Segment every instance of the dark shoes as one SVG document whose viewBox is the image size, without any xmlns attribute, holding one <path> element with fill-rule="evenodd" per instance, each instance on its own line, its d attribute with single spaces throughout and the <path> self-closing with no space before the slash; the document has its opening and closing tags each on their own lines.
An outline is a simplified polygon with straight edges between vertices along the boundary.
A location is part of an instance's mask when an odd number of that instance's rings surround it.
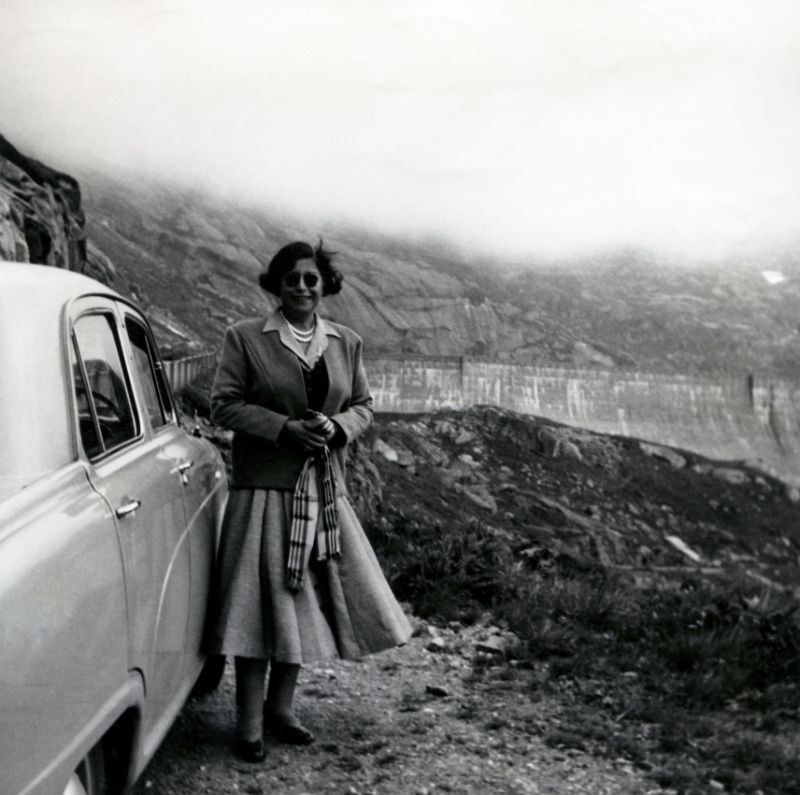
<svg viewBox="0 0 800 795">
<path fill-rule="evenodd" d="M 282 743 L 296 745 L 308 745 L 315 741 L 314 735 L 307 729 L 299 724 L 289 722 L 265 710 L 264 715 L 264 733 Z M 253 764 L 263 762 L 268 754 L 263 739 L 250 741 L 237 737 L 235 742 L 234 751 L 237 758 L 244 762 Z"/>
<path fill-rule="evenodd" d="M 262 739 L 250 741 L 237 737 L 234 750 L 237 757 L 241 760 L 248 763 L 259 763 L 264 761 L 266 757 L 266 751 L 264 743 Z"/>
<path fill-rule="evenodd" d="M 296 745 L 308 745 L 314 742 L 314 735 L 307 729 L 299 724 L 290 723 L 265 709 L 263 717 L 264 719 L 264 732 L 282 743 Z"/>
</svg>

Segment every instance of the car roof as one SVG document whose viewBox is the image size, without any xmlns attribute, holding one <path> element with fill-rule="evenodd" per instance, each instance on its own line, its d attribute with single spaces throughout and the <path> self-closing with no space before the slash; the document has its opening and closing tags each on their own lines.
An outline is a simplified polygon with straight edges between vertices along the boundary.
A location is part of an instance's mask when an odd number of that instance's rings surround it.
<svg viewBox="0 0 800 795">
<path fill-rule="evenodd" d="M 65 310 L 71 300 L 89 294 L 119 297 L 115 291 L 87 276 L 55 267 L 0 261 L 0 386 L 0 490 L 0 498 L 75 459 L 71 413 L 66 409 L 70 402 Z"/>
<path fill-rule="evenodd" d="M 62 305 L 72 298 L 89 293 L 102 293 L 117 296 L 115 291 L 98 281 L 82 274 L 68 270 L 49 266 L 26 263 L 9 262 L 0 260 L 0 280 L 2 280 L 3 292 L 0 298 L 5 309 L 11 302 L 5 299 L 17 295 L 30 297 L 30 290 L 38 290 L 36 301 L 43 300 L 56 305 Z"/>
</svg>

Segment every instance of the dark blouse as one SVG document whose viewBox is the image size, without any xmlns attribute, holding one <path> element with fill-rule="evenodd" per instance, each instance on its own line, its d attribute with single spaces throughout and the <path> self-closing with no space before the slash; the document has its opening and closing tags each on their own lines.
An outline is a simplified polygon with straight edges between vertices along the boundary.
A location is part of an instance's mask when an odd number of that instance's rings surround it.
<svg viewBox="0 0 800 795">
<path fill-rule="evenodd" d="M 329 377 L 326 365 L 324 360 L 321 356 L 315 365 L 310 371 L 307 367 L 302 367 L 305 384 L 306 395 L 309 408 L 315 411 L 322 411 L 323 405 L 329 389 Z"/>
</svg>

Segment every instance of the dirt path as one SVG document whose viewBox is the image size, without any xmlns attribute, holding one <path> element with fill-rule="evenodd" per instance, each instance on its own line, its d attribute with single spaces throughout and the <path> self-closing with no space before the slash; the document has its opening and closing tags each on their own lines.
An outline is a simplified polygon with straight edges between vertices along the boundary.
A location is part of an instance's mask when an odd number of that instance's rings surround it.
<svg viewBox="0 0 800 795">
<path fill-rule="evenodd" d="M 491 627 L 436 629 L 423 625 L 407 646 L 355 662 L 340 661 L 308 667 L 302 672 L 297 701 L 299 717 L 317 734 L 317 743 L 307 748 L 270 745 L 268 759 L 261 765 L 247 765 L 236 760 L 229 752 L 234 722 L 232 667 L 229 663 L 222 685 L 215 694 L 188 704 L 137 786 L 136 795 L 160 795 L 170 793 L 313 793 L 426 795 L 436 793 L 566 793 L 646 795 L 665 792 L 624 759 L 609 760 L 571 749 L 560 749 L 553 739 L 557 734 L 559 706 L 557 697 L 535 686 L 536 672 L 516 670 L 494 661 L 493 648 L 502 646 L 503 638 Z"/>
</svg>

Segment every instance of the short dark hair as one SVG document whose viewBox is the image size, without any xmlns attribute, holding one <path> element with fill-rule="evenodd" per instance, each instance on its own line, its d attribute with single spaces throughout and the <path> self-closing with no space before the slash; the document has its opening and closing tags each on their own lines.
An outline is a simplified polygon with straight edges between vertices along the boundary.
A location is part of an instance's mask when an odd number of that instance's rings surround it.
<svg viewBox="0 0 800 795">
<path fill-rule="evenodd" d="M 332 265 L 332 259 L 335 253 L 325 249 L 321 238 L 315 249 L 310 243 L 298 241 L 283 246 L 273 257 L 266 270 L 262 271 L 259 276 L 259 284 L 265 291 L 280 297 L 283 277 L 293 269 L 297 262 L 304 259 L 313 259 L 320 273 L 322 280 L 322 295 L 333 295 L 340 292 L 343 280 L 341 272 Z"/>
</svg>

